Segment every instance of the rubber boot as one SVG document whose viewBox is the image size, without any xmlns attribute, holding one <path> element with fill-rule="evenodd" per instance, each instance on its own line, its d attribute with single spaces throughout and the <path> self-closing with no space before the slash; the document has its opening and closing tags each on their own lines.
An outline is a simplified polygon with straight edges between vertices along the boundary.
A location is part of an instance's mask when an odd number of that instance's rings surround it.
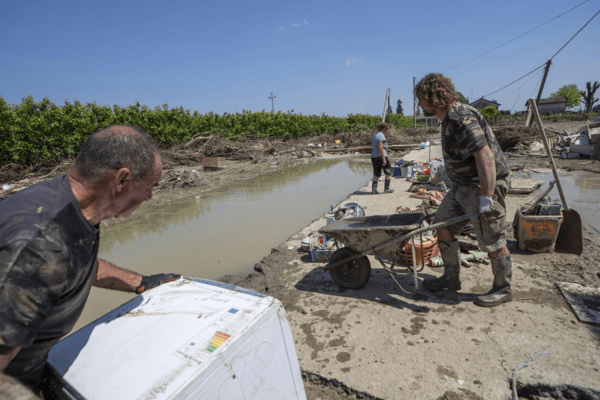
<svg viewBox="0 0 600 400">
<path fill-rule="evenodd" d="M 372 193 L 370 194 L 379 194 L 378 190 L 377 192 L 378 181 L 374 180 L 372 183 Z"/>
<path fill-rule="evenodd" d="M 461 289 L 460 274 L 460 253 L 459 242 L 455 238 L 455 240 L 448 242 L 439 241 L 438 243 L 443 261 L 443 265 L 444 271 L 443 275 L 438 278 L 428 278 L 423 281 L 423 286 L 430 291 L 435 292 L 443 289 L 447 289 L 451 291 L 457 291 Z"/>
<path fill-rule="evenodd" d="M 490 258 L 494 280 L 492 289 L 488 293 L 477 298 L 475 304 L 482 307 L 494 307 L 505 302 L 509 302 L 513 300 L 511 287 L 512 271 L 512 262 L 510 254 L 501 258 Z"/>
<path fill-rule="evenodd" d="M 384 184 L 384 193 L 393 193 L 394 191 L 395 190 L 391 189 L 390 188 L 391 179 L 387 179 L 387 177 Z"/>
</svg>

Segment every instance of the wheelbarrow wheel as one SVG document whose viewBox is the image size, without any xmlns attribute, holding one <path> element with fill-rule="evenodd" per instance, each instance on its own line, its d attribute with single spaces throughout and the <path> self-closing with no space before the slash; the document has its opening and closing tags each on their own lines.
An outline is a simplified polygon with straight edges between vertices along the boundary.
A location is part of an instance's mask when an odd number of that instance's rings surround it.
<svg viewBox="0 0 600 400">
<path fill-rule="evenodd" d="M 340 265 L 330 270 L 329 271 L 333 280 L 341 286 L 348 289 L 360 289 L 368 282 L 371 272 L 371 265 L 369 259 L 365 256 L 357 259 Z M 334 252 L 330 259 L 331 263 L 350 257 L 358 253 L 353 250 L 345 247 Z"/>
</svg>

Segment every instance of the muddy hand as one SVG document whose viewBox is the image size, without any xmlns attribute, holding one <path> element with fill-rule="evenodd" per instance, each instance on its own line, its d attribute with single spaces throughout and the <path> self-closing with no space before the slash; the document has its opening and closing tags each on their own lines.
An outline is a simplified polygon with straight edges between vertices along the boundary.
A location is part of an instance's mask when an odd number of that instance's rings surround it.
<svg viewBox="0 0 600 400">
<path fill-rule="evenodd" d="M 480 204 L 478 210 L 479 214 L 482 214 L 482 216 L 493 216 L 499 214 L 499 212 L 495 206 L 497 195 L 493 195 L 489 196 L 479 196 Z"/>
<path fill-rule="evenodd" d="M 178 279 L 182 276 L 178 274 L 168 273 L 170 274 L 157 274 L 149 276 L 142 276 L 142 280 L 140 286 L 137 287 L 135 291 L 138 294 L 142 293 L 147 290 L 151 289 L 165 283 L 173 281 Z"/>
</svg>

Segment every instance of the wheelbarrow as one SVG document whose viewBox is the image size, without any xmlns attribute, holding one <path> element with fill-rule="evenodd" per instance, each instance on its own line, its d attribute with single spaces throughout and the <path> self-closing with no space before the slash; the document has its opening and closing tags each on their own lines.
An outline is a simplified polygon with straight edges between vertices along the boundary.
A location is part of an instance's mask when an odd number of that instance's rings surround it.
<svg viewBox="0 0 600 400">
<path fill-rule="evenodd" d="M 341 286 L 350 289 L 360 289 L 368 282 L 371 272 L 371 265 L 367 255 L 374 254 L 388 274 L 404 293 L 413 294 L 418 290 L 417 267 L 414 240 L 411 240 L 413 266 L 408 268 L 413 271 L 414 287 L 412 291 L 405 290 L 395 278 L 392 271 L 399 256 L 394 257 L 391 266 L 387 266 L 384 262 L 384 258 L 404 248 L 410 239 L 425 232 L 448 226 L 458 222 L 463 221 L 477 215 L 477 213 L 470 213 L 434 224 L 425 226 L 424 222 L 436 214 L 412 213 L 403 213 L 399 214 L 367 216 L 337 220 L 321 228 L 319 232 L 335 239 L 337 249 L 331 256 L 328 263 L 323 268 L 329 272 L 333 280 Z M 339 247 L 337 241 L 343 243 L 346 247 Z M 422 270 L 424 266 L 424 257 L 421 257 Z"/>
</svg>

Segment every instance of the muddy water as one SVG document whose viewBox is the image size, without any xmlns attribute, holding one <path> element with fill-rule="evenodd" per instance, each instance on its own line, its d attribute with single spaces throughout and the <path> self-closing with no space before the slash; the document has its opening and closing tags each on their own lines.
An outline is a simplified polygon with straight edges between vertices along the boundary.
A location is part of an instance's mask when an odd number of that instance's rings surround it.
<svg viewBox="0 0 600 400">
<path fill-rule="evenodd" d="M 594 173 L 582 171 L 571 172 L 559 171 L 559 177 L 568 206 L 576 211 L 580 216 L 583 224 L 593 229 L 600 234 L 600 202 L 600 175 Z M 532 173 L 530 178 L 539 179 L 545 181 L 546 185 L 542 186 L 541 191 L 548 187 L 548 182 L 555 180 L 554 176 L 551 170 L 541 170 L 535 169 L 541 173 Z M 556 186 L 549 194 L 548 196 L 560 203 L 560 195 Z"/>
<path fill-rule="evenodd" d="M 225 191 L 192 197 L 157 208 L 142 206 L 129 220 L 101 228 L 100 258 L 105 259 L 123 268 L 134 270 L 145 275 L 164 272 L 176 272 L 185 276 L 200 277 L 215 280 L 227 274 L 243 276 L 253 272 L 253 266 L 269 253 L 271 248 L 276 247 L 290 236 L 343 200 L 351 193 L 364 186 L 373 174 L 371 164 L 337 159 L 310 162 L 272 175 L 233 185 Z M 130 299 L 134 295 L 93 288 L 81 318 L 75 328 L 81 327 Z"/>
</svg>

